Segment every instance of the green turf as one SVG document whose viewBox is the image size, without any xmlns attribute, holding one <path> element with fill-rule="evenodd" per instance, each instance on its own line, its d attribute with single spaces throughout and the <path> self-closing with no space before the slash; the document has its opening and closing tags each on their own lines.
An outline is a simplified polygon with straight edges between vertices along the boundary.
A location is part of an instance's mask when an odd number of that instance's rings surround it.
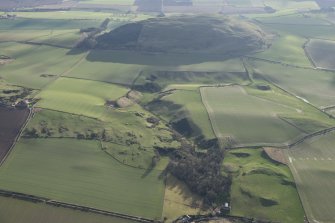
<svg viewBox="0 0 335 223">
<path fill-rule="evenodd" d="M 265 78 L 278 85 L 284 89 L 300 97 L 304 98 L 313 104 L 319 107 L 324 107 L 332 105 L 335 105 L 335 90 L 334 86 L 335 82 L 335 77 L 334 73 L 310 69 L 303 69 L 277 64 L 259 61 L 250 61 L 254 68 L 256 72 L 261 74 Z"/>
<path fill-rule="evenodd" d="M 160 172 L 154 170 L 148 173 L 144 170 L 128 167 L 121 164 L 106 154 L 101 149 L 98 142 L 94 141 L 90 141 L 67 139 L 32 139 L 28 140 L 22 139 L 16 147 L 0 170 L 0 188 L 25 193 L 48 197 L 57 200 L 123 213 L 151 218 L 161 218 L 164 192 L 164 181 L 159 179 Z"/>
<path fill-rule="evenodd" d="M 265 157 L 261 149 L 239 149 L 229 151 L 226 155 L 223 164 L 223 169 L 225 173 L 231 173 L 233 177 L 231 195 L 231 214 L 240 216 L 251 217 L 262 220 L 268 220 L 272 222 L 303 223 L 304 212 L 300 202 L 296 188 L 295 189 L 293 178 L 288 167 L 281 164 L 274 163 Z M 261 199 L 267 199 L 269 203 L 263 202 L 262 204 Z M 271 201 L 273 202 L 271 206 Z"/>
<path fill-rule="evenodd" d="M 44 222 L 53 223 L 65 222 L 78 223 L 108 223 L 112 222 L 119 223 L 131 223 L 132 221 L 119 218 L 112 217 L 101 215 L 96 214 L 92 214 L 75 210 L 68 209 L 60 207 L 49 206 L 44 204 L 36 203 L 10 198 L 4 197 L 0 197 L 0 221 L 6 223 L 46 223 Z"/>
<path fill-rule="evenodd" d="M 311 106 L 295 98 L 288 95 L 273 86 L 271 90 L 265 91 L 250 87 L 228 86 L 226 87 L 215 87 L 201 88 L 201 92 L 204 103 L 210 115 L 212 124 L 215 132 L 219 138 L 224 139 L 228 137 L 233 139 L 237 145 L 273 143 L 279 145 L 287 143 L 305 134 L 319 130 L 335 124 L 334 120 L 329 119 L 328 117 Z"/>
<path fill-rule="evenodd" d="M 335 41 L 331 41 L 314 39 L 307 44 L 306 49 L 307 52 L 317 67 L 325 69 L 335 70 L 335 61 L 333 56 L 335 52 Z"/>
<path fill-rule="evenodd" d="M 319 137 L 315 139 L 307 141 L 293 148 L 287 152 L 290 162 L 289 164 L 293 174 L 308 218 L 310 222 L 334 222 L 335 218 L 335 208 L 334 210 L 335 194 L 334 188 L 335 180 L 334 164 L 335 156 L 334 149 L 335 138 L 335 134 L 332 133 L 325 136 Z"/>
<path fill-rule="evenodd" d="M 1 43 L 1 54 L 9 56 L 15 60 L 11 63 L 0 68 L 1 72 L 0 76 L 7 81 L 13 84 L 19 85 L 30 88 L 39 89 L 43 87 L 55 79 L 57 76 L 70 69 L 82 56 L 81 54 L 75 55 L 68 55 L 68 50 L 60 48 L 47 46 L 38 46 L 26 44 L 12 43 Z"/>
</svg>

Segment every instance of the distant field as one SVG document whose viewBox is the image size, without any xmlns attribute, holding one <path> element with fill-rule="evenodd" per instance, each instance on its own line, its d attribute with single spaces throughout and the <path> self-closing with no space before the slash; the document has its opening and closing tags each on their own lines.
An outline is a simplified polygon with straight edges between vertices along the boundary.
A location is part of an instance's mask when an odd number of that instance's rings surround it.
<svg viewBox="0 0 335 223">
<path fill-rule="evenodd" d="M 39 46 L 26 44 L 12 43 L 1 43 L 1 54 L 11 57 L 14 61 L 6 65 L 1 67 L 1 72 L 0 76 L 7 81 L 14 84 L 30 88 L 39 89 L 54 80 L 59 75 L 71 68 L 82 56 L 81 54 L 75 55 L 68 55 L 68 50 L 60 48 L 47 46 Z"/>
<path fill-rule="evenodd" d="M 284 89 L 294 94 L 307 100 L 314 105 L 321 107 L 325 107 L 335 105 L 335 93 L 334 82 L 335 74 L 331 72 L 326 72 L 317 70 L 309 69 L 302 69 L 291 67 L 285 66 L 278 64 L 271 63 L 260 61 L 249 61 L 253 66 L 256 73 L 259 73 L 267 79 L 283 88 Z"/>
<path fill-rule="evenodd" d="M 299 66 L 308 67 L 312 67 L 312 65 L 307 57 L 303 48 L 304 45 L 307 41 L 307 39 L 296 36 L 290 35 L 283 33 L 279 33 L 280 36 L 275 39 L 270 48 L 263 52 L 253 55 L 254 57 L 270 60 L 281 62 L 289 64 L 293 64 Z"/>
<path fill-rule="evenodd" d="M 296 13 L 298 14 L 293 14 L 287 15 L 268 17 L 263 18 L 261 17 L 256 19 L 259 21 L 263 23 L 270 24 L 277 24 L 296 25 L 331 25 L 331 23 L 324 19 L 318 17 L 312 14 L 311 15 L 307 14 L 306 14 Z"/>
<path fill-rule="evenodd" d="M 217 56 L 195 55 L 189 55 L 186 57 L 182 55 L 166 54 L 160 54 L 160 55 L 145 53 L 126 51 L 102 50 L 93 50 L 80 64 L 64 76 L 96 80 L 127 85 L 131 85 L 140 73 L 142 71 L 147 71 L 151 72 L 160 71 L 180 71 L 203 72 L 246 72 L 240 59 L 224 60 L 228 58 L 221 58 Z"/>
<path fill-rule="evenodd" d="M 128 89 L 114 85 L 95 81 L 75 79 L 71 78 L 59 78 L 40 93 L 36 96 L 42 99 L 37 103 L 37 107 L 45 108 L 77 114 L 104 120 L 107 112 L 107 108 L 105 104 L 107 100 L 115 100 L 124 95 L 128 92 Z"/>
<path fill-rule="evenodd" d="M 92 214 L 83 212 L 77 210 L 73 210 L 60 207 L 49 206 L 44 204 L 34 203 L 27 201 L 4 197 L 0 197 L 0 218 L 1 222 L 8 223 L 46 223 L 44 222 L 53 223 L 65 222 L 78 223 L 108 223 L 112 222 L 119 223 L 132 223 L 132 221 L 119 218 L 105 216 L 103 215 Z"/>
<path fill-rule="evenodd" d="M 309 132 L 313 132 L 327 127 L 335 122 L 317 110 L 293 97 L 283 93 L 278 89 L 273 88 L 267 91 L 264 91 L 248 87 L 231 86 L 225 87 L 215 87 L 201 88 L 201 94 L 205 105 L 210 115 L 212 124 L 217 137 L 223 139 L 230 138 L 238 145 L 242 145 L 274 143 L 276 145 L 282 145 Z"/>
<path fill-rule="evenodd" d="M 134 80 L 145 66 L 141 65 L 133 64 L 127 64 L 127 57 L 125 57 L 118 62 L 115 63 L 106 61 L 99 61 L 99 57 L 109 57 L 109 53 L 104 51 L 94 51 L 95 57 L 98 61 L 92 61 L 85 59 L 81 63 L 68 73 L 67 72 L 66 76 L 71 77 L 81 78 L 93 80 L 130 85 L 131 85 Z"/>
<path fill-rule="evenodd" d="M 309 221 L 312 222 L 334 222 L 335 218 L 335 206 L 333 205 L 335 201 L 335 189 L 334 191 L 335 177 L 334 165 L 335 155 L 334 147 L 335 141 L 335 133 L 330 133 L 330 134 L 318 137 L 317 139 L 309 140 L 287 151 L 287 155 L 290 161 L 289 165 L 294 176 L 301 199 Z"/>
<path fill-rule="evenodd" d="M 146 174 L 144 170 L 129 167 L 122 165 L 106 154 L 100 149 L 97 141 L 91 141 L 67 139 L 23 139 L 17 145 L 3 166 L 0 170 L 0 188 L 20 192 L 42 196 L 57 200 L 128 214 L 150 218 L 155 218 L 160 219 L 162 214 L 164 191 L 164 181 L 159 179 L 160 171 L 152 171 Z"/>
<path fill-rule="evenodd" d="M 265 26 L 269 27 L 269 28 L 283 32 L 289 33 L 289 34 L 307 38 L 317 38 L 335 40 L 335 27 L 332 25 L 311 25 L 305 24 L 307 25 L 300 25 L 302 24 L 297 25 L 291 24 L 293 25 L 281 24 L 265 24 Z"/>
<path fill-rule="evenodd" d="M 103 20 L 99 19 L 75 19 L 71 20 L 61 19 L 50 19 L 40 18 L 42 19 L 36 18 L 37 19 L 31 18 L 18 18 L 14 20 L 6 19 L 8 20 L 2 20 L 0 24 L 0 30 L 28 30 L 61 29 L 78 29 L 92 27 L 99 27 L 99 26 Z"/>
<path fill-rule="evenodd" d="M 233 178 L 231 194 L 231 214 L 241 216 L 253 217 L 257 219 L 268 220 L 272 222 L 300 223 L 304 222 L 303 220 L 304 212 L 299 199 L 297 191 L 294 185 L 294 181 L 289 169 L 284 165 L 273 162 L 265 157 L 261 149 L 240 149 L 228 151 L 223 163 L 223 172 L 232 174 Z"/>
<path fill-rule="evenodd" d="M 317 67 L 326 69 L 335 70 L 335 59 L 333 56 L 335 53 L 335 41 L 331 41 L 314 39 L 307 44 L 306 49 L 307 52 Z"/>
</svg>

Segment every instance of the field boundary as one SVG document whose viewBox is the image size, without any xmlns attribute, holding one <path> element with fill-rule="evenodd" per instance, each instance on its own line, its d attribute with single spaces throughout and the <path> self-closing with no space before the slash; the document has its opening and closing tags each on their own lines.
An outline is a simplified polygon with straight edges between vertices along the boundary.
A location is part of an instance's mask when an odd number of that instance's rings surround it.
<svg viewBox="0 0 335 223">
<path fill-rule="evenodd" d="M 69 209 L 78 210 L 84 212 L 88 212 L 96 214 L 104 215 L 121 218 L 139 222 L 146 223 L 152 223 L 157 222 L 157 223 L 161 222 L 161 221 L 149 219 L 141 217 L 118 213 L 119 212 L 114 212 L 98 209 L 91 207 L 75 204 L 63 202 L 58 201 L 43 197 L 36 196 L 23 193 L 16 192 L 4 190 L 0 189 L 0 196 L 6 197 L 10 197 L 16 199 L 23 200 L 36 203 L 44 203 L 47 205 L 58 207 L 61 207 Z"/>
</svg>

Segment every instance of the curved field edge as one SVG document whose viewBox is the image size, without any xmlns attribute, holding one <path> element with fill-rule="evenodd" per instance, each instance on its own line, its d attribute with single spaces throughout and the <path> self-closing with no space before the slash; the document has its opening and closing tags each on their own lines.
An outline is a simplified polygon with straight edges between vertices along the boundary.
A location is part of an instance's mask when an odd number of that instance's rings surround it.
<svg viewBox="0 0 335 223">
<path fill-rule="evenodd" d="M 12 152 L 0 170 L 0 188 L 2 189 L 35 195 L 70 203 L 111 211 L 160 220 L 162 213 L 165 186 L 163 180 L 160 176 L 162 172 L 154 170 L 148 173 L 144 170 L 124 166 L 105 154 L 101 149 L 97 141 L 93 141 L 66 139 L 21 139 Z"/>
</svg>

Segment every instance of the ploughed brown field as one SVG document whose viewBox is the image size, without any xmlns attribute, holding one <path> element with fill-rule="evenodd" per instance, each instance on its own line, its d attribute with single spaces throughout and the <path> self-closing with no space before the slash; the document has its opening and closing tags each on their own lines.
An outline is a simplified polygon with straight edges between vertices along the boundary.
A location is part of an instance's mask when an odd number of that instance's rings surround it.
<svg viewBox="0 0 335 223">
<path fill-rule="evenodd" d="M 0 108 L 0 162 L 5 157 L 12 144 L 16 137 L 19 133 L 22 126 L 25 122 L 28 117 L 29 113 L 29 110 L 27 109 L 20 110 L 11 108 L 1 107 Z"/>
</svg>

